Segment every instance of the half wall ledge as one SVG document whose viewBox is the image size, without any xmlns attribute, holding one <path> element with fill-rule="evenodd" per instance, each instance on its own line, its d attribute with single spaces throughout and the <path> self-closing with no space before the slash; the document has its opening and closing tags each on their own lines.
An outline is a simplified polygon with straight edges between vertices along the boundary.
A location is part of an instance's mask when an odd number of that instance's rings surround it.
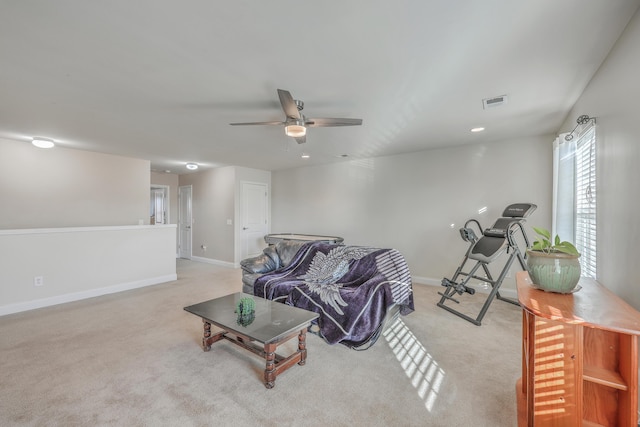
<svg viewBox="0 0 640 427">
<path fill-rule="evenodd" d="M 176 280 L 176 224 L 163 225 L 78 227 L 35 229 L 0 230 L 0 251 L 3 255 L 0 271 L 0 315 L 4 315 L 157 284 Z"/>
</svg>

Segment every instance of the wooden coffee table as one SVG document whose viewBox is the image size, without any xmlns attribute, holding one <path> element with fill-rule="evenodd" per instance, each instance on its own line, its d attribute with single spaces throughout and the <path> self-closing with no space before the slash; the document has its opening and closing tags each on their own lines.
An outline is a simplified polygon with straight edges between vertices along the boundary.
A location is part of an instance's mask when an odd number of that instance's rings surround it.
<svg viewBox="0 0 640 427">
<path fill-rule="evenodd" d="M 274 387 L 276 377 L 295 364 L 304 365 L 306 361 L 306 332 L 312 321 L 318 317 L 316 313 L 283 304 L 244 293 L 236 293 L 189 306 L 183 309 L 202 318 L 204 325 L 204 335 L 202 341 L 203 351 L 209 351 L 214 342 L 225 339 L 265 359 L 264 384 L 269 389 Z M 249 319 L 240 317 L 236 311 L 236 305 L 241 298 L 252 298 L 255 302 L 255 316 Z M 298 350 L 287 357 L 276 354 L 276 347 L 298 336 Z M 212 334 L 210 329 L 212 324 L 223 329 L 219 332 Z M 257 346 L 254 341 L 263 343 Z"/>
</svg>

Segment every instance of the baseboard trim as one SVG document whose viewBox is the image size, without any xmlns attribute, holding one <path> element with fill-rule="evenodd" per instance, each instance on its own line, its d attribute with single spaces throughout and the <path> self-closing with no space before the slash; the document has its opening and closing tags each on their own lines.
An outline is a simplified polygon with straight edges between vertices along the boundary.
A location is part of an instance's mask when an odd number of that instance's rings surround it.
<svg viewBox="0 0 640 427">
<path fill-rule="evenodd" d="M 413 283 L 421 285 L 436 286 L 441 286 L 442 279 L 437 279 L 425 277 L 416 276 L 412 276 Z M 500 291 L 501 296 L 504 297 L 517 300 L 517 292 L 515 289 L 503 288 L 501 286 Z M 477 293 L 488 294 L 490 293 L 490 290 L 476 285 L 471 283 L 469 286 L 475 288 Z"/>
<path fill-rule="evenodd" d="M 413 283 L 417 284 L 435 286 L 440 286 L 442 280 L 435 279 L 431 278 L 416 276 L 412 276 L 412 279 Z"/>
<path fill-rule="evenodd" d="M 105 295 L 116 293 L 159 284 L 177 280 L 177 273 L 168 275 L 151 278 L 99 288 L 77 292 L 46 298 L 0 306 L 0 316 L 22 312 L 61 304 Z"/>
<path fill-rule="evenodd" d="M 195 256 L 192 256 L 191 259 L 193 261 L 211 264 L 230 268 L 238 268 L 240 264 L 234 264 L 236 263 L 223 261 L 208 258 Z"/>
</svg>

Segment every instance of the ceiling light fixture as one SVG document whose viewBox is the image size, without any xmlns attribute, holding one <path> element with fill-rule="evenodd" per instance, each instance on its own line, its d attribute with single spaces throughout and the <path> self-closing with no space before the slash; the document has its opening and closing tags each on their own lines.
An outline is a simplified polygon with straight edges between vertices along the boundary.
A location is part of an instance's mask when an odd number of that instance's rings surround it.
<svg viewBox="0 0 640 427">
<path fill-rule="evenodd" d="M 40 148 L 51 148 L 55 146 L 55 144 L 53 140 L 46 138 L 39 137 L 35 137 L 33 138 L 32 139 L 32 144 L 37 147 Z"/>
<path fill-rule="evenodd" d="M 300 120 L 294 120 L 285 126 L 285 135 L 292 137 L 301 137 L 306 135 L 306 128 L 304 125 L 304 121 Z"/>
<path fill-rule="evenodd" d="M 187 163 L 186 166 L 186 168 L 190 170 L 195 170 L 199 168 L 198 164 L 194 163 Z"/>
<path fill-rule="evenodd" d="M 483 127 L 475 127 L 477 128 L 472 128 L 471 131 L 475 133 L 484 131 L 486 129 Z"/>
<path fill-rule="evenodd" d="M 306 159 L 310 158 L 310 155 L 306 153 L 303 153 L 301 156 L 301 158 Z"/>
</svg>

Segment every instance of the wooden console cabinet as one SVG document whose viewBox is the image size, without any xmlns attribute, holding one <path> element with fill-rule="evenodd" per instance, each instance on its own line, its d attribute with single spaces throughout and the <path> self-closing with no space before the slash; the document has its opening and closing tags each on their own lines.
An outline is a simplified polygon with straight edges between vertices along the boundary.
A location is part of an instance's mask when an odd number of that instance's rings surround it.
<svg viewBox="0 0 640 427">
<path fill-rule="evenodd" d="M 637 427 L 638 409 L 638 337 L 640 333 L 640 313 L 595 281 L 583 278 L 579 283 L 581 290 L 567 295 L 546 292 L 533 288 L 528 273 L 524 270 L 516 275 L 518 298 L 523 310 L 522 333 L 523 338 L 522 377 L 515 385 L 518 403 L 518 426 L 614 426 Z"/>
</svg>

